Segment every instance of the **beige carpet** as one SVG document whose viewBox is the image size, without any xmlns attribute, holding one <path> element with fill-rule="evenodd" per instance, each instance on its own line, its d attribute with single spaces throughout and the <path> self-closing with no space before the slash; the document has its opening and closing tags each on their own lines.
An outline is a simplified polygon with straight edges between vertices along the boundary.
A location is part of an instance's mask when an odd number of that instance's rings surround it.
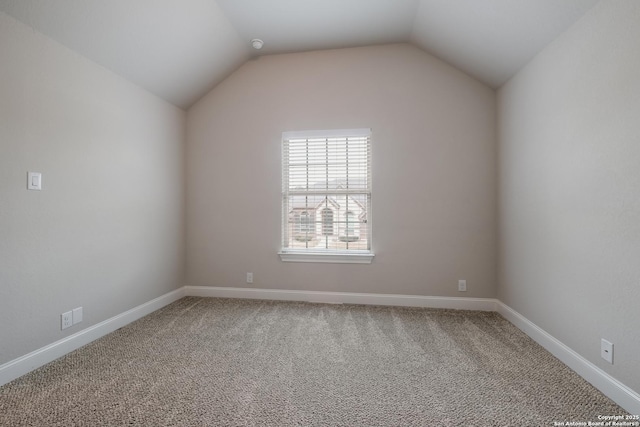
<svg viewBox="0 0 640 427">
<path fill-rule="evenodd" d="M 0 388 L 0 425 L 5 426 L 506 426 L 551 426 L 555 422 L 595 421 L 599 415 L 619 415 L 625 412 L 496 313 L 404 308 L 215 299 L 187 297 Z"/>
</svg>

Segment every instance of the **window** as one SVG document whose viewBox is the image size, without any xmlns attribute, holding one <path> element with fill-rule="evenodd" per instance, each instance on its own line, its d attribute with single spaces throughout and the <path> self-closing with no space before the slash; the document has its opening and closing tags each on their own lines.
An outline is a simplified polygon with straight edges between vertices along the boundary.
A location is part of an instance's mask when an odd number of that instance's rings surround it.
<svg viewBox="0 0 640 427">
<path fill-rule="evenodd" d="M 306 210 L 294 214 L 294 239 L 297 241 L 306 242 L 312 240 L 315 236 L 315 221 L 314 214 Z"/>
<path fill-rule="evenodd" d="M 322 210 L 322 232 L 324 236 L 332 236 L 334 233 L 334 228 L 333 211 L 327 207 Z"/>
<path fill-rule="evenodd" d="M 371 247 L 371 129 L 292 132 L 283 132 L 282 151 L 283 166 L 282 209 L 282 248 L 280 255 L 283 261 L 370 263 L 373 257 Z"/>
<path fill-rule="evenodd" d="M 344 242 L 355 242 L 359 240 L 359 233 L 358 220 L 355 215 L 352 211 L 346 211 L 343 231 L 340 235 L 339 239 Z"/>
<path fill-rule="evenodd" d="M 308 233 L 313 234 L 315 233 L 315 226 L 314 221 L 313 214 L 306 211 L 301 214 L 300 227 L 300 232 Z"/>
</svg>

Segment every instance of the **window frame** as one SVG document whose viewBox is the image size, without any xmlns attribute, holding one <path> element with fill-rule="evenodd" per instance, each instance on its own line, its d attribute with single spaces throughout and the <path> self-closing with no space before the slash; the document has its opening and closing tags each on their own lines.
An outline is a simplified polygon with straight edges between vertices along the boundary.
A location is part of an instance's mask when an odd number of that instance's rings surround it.
<svg viewBox="0 0 640 427">
<path fill-rule="evenodd" d="M 371 154 L 372 150 L 371 129 L 353 129 L 306 131 L 283 132 L 281 141 L 282 189 L 282 216 L 281 249 L 278 253 L 282 261 L 287 262 L 351 263 L 366 264 L 371 263 L 374 257 L 372 231 L 372 215 Z M 367 179 L 366 190 L 362 193 L 367 195 L 366 217 L 365 226 L 368 249 L 349 249 L 345 250 L 317 248 L 297 248 L 287 247 L 285 242 L 290 238 L 288 230 L 291 225 L 289 220 L 290 214 L 288 199 L 289 195 L 289 164 L 285 164 L 285 143 L 294 139 L 341 138 L 349 137 L 358 138 L 367 137 Z M 332 236 L 339 237 L 341 223 L 335 221 L 336 212 L 332 211 Z M 314 216 L 320 215 L 320 238 L 327 238 L 325 233 L 326 227 L 323 208 L 318 215 L 316 212 Z M 354 224 L 359 234 L 361 224 Z"/>
</svg>

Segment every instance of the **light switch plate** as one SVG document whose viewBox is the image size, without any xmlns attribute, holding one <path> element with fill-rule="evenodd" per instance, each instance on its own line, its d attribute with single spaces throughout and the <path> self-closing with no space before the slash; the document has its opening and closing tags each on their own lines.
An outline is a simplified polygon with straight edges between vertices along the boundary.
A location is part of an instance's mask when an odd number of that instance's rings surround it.
<svg viewBox="0 0 640 427">
<path fill-rule="evenodd" d="M 27 188 L 30 190 L 41 190 L 42 188 L 42 178 L 41 173 L 33 172 L 28 172 L 28 184 Z"/>
<path fill-rule="evenodd" d="M 601 357 L 608 362 L 612 364 L 613 364 L 613 351 L 614 347 L 612 343 L 604 339 L 601 339 Z"/>
<path fill-rule="evenodd" d="M 83 307 L 79 307 L 72 310 L 72 322 L 74 325 L 83 321 Z"/>
</svg>

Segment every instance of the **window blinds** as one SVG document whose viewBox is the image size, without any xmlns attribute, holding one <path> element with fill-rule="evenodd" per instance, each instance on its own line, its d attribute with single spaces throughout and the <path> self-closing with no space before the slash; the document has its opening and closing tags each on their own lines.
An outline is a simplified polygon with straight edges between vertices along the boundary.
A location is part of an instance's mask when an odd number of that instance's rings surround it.
<svg viewBox="0 0 640 427">
<path fill-rule="evenodd" d="M 369 253 L 371 248 L 371 129 L 351 130 L 299 132 L 287 132 L 283 134 L 283 168 L 282 172 L 283 180 L 282 197 L 283 204 L 282 245 L 285 252 Z"/>
</svg>

